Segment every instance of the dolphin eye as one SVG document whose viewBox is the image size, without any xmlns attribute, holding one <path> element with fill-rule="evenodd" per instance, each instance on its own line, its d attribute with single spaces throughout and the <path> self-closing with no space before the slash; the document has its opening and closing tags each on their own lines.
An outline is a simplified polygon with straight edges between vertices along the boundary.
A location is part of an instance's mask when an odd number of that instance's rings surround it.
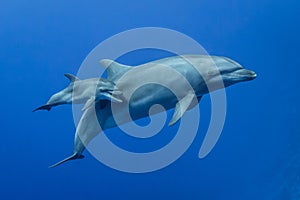
<svg viewBox="0 0 300 200">
<path fill-rule="evenodd" d="M 208 77 L 213 77 L 218 75 L 219 74 L 221 73 L 217 70 L 211 70 L 213 71 L 208 71 L 207 74 Z"/>
</svg>

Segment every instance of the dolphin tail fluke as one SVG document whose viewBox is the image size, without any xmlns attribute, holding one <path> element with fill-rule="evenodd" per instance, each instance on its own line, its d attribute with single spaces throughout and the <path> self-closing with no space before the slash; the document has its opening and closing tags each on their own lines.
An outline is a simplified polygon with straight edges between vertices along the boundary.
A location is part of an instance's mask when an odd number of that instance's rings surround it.
<svg viewBox="0 0 300 200">
<path fill-rule="evenodd" d="M 57 163 L 53 165 L 49 166 L 49 168 L 53 168 L 66 162 L 70 160 L 81 159 L 85 157 L 82 155 L 77 154 L 79 153 L 74 153 L 74 154 L 68 157 Z"/>
<path fill-rule="evenodd" d="M 48 105 L 44 105 L 42 106 L 41 106 L 33 110 L 32 112 L 34 112 L 38 110 L 45 110 L 50 111 L 52 107 L 53 106 Z"/>
</svg>

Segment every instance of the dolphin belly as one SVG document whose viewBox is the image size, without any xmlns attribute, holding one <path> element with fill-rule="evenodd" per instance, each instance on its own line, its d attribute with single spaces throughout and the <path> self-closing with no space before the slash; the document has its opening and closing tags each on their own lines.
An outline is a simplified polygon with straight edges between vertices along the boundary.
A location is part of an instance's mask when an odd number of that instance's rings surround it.
<svg viewBox="0 0 300 200">
<path fill-rule="evenodd" d="M 243 68 L 240 64 L 228 58 L 216 56 L 196 55 L 184 55 L 165 58 L 133 67 L 121 64 L 108 59 L 100 60 L 100 64 L 106 68 L 107 74 L 107 79 L 102 79 L 94 78 L 81 80 L 74 76 L 67 74 L 66 76 L 70 81 L 69 86 L 51 97 L 47 104 L 34 110 L 49 110 L 54 106 L 69 103 L 85 103 L 83 114 L 76 129 L 73 154 L 69 157 L 54 165 L 54 167 L 70 160 L 81 158 L 86 145 L 101 131 L 121 125 L 125 123 L 149 116 L 149 109 L 152 115 L 164 111 L 160 109 L 151 109 L 153 105 L 160 104 L 166 111 L 175 108 L 173 116 L 168 126 L 170 126 L 176 123 L 183 115 L 187 110 L 196 105 L 203 95 L 213 91 L 219 89 L 241 82 L 253 80 L 256 76 L 254 72 Z"/>
</svg>

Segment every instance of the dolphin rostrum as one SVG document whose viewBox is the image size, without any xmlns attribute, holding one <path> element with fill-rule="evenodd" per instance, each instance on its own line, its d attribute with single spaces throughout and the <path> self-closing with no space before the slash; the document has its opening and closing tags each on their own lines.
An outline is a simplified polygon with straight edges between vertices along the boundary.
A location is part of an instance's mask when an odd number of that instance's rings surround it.
<svg viewBox="0 0 300 200">
<path fill-rule="evenodd" d="M 35 109 L 33 112 L 39 110 L 46 110 L 50 111 L 52 107 L 59 105 L 66 104 L 80 104 L 85 103 L 83 110 L 92 105 L 94 101 L 104 100 L 106 99 L 112 101 L 119 102 L 123 101 L 118 97 L 122 93 L 118 90 L 113 82 L 106 79 L 100 78 L 93 78 L 81 80 L 73 75 L 69 74 L 64 75 L 70 80 L 70 84 L 66 88 L 55 94 L 51 96 L 46 104 Z"/>
<path fill-rule="evenodd" d="M 122 92 L 121 100 L 103 104 L 104 100 L 99 100 L 92 104 L 94 106 L 86 106 L 84 112 L 76 129 L 73 155 L 51 166 L 54 167 L 63 163 L 69 160 L 83 158 L 82 154 L 86 146 L 97 134 L 104 130 L 123 124 L 127 122 L 149 116 L 149 109 L 156 104 L 160 104 L 167 110 L 175 108 L 173 116 L 168 126 L 171 126 L 177 122 L 184 114 L 189 109 L 197 105 L 203 95 L 208 93 L 240 82 L 253 80 L 256 76 L 255 72 L 245 69 L 238 63 L 226 57 L 199 55 L 184 55 L 165 58 L 137 66 L 133 67 L 124 65 L 107 59 L 101 60 L 100 64 L 106 68 L 107 74 L 107 80 L 115 84 L 118 90 Z M 87 95 L 82 101 L 92 99 Z M 149 83 L 139 87 L 145 82 Z M 176 96 L 171 92 L 176 91 Z M 130 109 L 130 115 L 127 114 Z"/>
</svg>

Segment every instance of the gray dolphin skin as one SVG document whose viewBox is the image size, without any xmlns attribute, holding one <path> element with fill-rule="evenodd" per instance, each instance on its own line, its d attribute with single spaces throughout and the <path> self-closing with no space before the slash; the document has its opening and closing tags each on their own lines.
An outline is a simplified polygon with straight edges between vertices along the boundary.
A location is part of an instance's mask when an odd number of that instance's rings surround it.
<svg viewBox="0 0 300 200">
<path fill-rule="evenodd" d="M 52 107 L 59 105 L 66 104 L 78 104 L 87 103 L 83 109 L 85 109 L 90 106 L 92 102 L 105 99 L 119 102 L 123 101 L 115 96 L 122 94 L 116 87 L 114 83 L 108 80 L 100 78 L 93 78 L 89 79 L 81 80 L 73 75 L 69 74 L 64 75 L 70 80 L 70 84 L 66 88 L 55 94 L 51 96 L 46 104 L 37 108 L 33 112 L 40 110 L 46 110 L 50 111 Z"/>
<path fill-rule="evenodd" d="M 103 82 L 107 81 L 112 84 L 110 88 L 109 98 L 95 98 L 95 81 L 84 83 L 84 90 L 94 90 L 82 96 L 77 98 L 81 100 L 72 100 L 72 95 L 68 96 L 67 100 L 61 98 L 57 101 L 55 95 L 60 96 L 64 96 L 59 93 L 65 94 L 69 92 L 61 92 L 52 96 L 47 104 L 37 109 L 47 109 L 53 106 L 65 103 L 87 103 L 84 107 L 84 112 L 76 129 L 73 154 L 69 157 L 51 166 L 55 167 L 69 160 L 84 158 L 82 154 L 88 144 L 96 135 L 105 130 L 131 121 L 149 116 L 149 109 L 156 104 L 160 104 L 167 110 L 175 108 L 173 116 L 168 126 L 171 126 L 180 120 L 186 111 L 194 107 L 200 100 L 202 96 L 210 92 L 241 82 L 253 80 L 256 76 L 255 72 L 245 69 L 238 63 L 230 59 L 225 57 L 201 55 L 184 55 L 165 58 L 134 67 L 125 65 L 106 59 L 100 61 L 101 65 L 106 68 L 107 74 L 107 79 L 102 79 Z M 96 92 L 96 96 L 103 96 L 103 91 L 101 92 Z M 64 90 L 72 91 L 72 85 Z M 116 89 L 117 98 L 113 96 L 114 89 Z M 172 91 L 177 92 L 175 96 Z M 142 84 L 146 82 L 150 84 Z"/>
</svg>

